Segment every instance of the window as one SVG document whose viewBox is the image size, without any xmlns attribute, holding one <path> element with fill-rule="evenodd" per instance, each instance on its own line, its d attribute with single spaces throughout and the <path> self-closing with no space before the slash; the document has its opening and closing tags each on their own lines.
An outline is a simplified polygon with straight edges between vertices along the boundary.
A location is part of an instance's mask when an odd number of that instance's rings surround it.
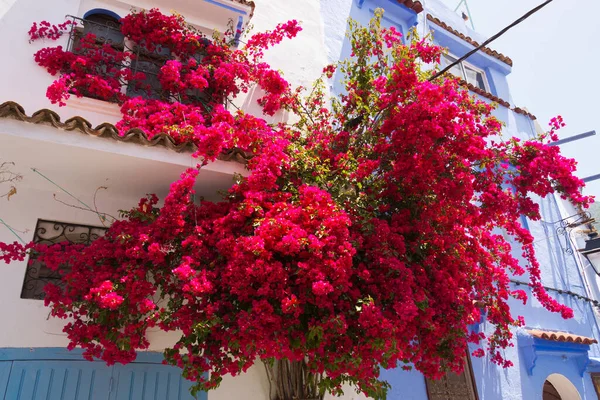
<svg viewBox="0 0 600 400">
<path fill-rule="evenodd" d="M 51 221 L 39 219 L 37 223 L 34 235 L 33 242 L 49 245 L 65 242 L 89 245 L 95 240 L 103 236 L 106 232 L 108 228 L 92 226 L 73 224 L 63 222 Z M 50 269 L 43 263 L 38 261 L 33 254 L 29 260 L 25 275 L 21 294 L 21 298 L 26 299 L 42 299 L 45 297 L 44 286 L 49 283 L 53 283 L 61 287 L 63 286 L 61 280 L 61 273 Z M 68 270 L 68 265 L 63 271 Z"/>
<path fill-rule="evenodd" d="M 82 54 L 98 51 L 96 50 L 84 49 L 82 41 L 88 34 L 94 35 L 96 41 L 92 45 L 105 55 L 108 55 L 106 51 L 101 48 L 105 45 L 111 45 L 109 46 L 117 52 L 111 52 L 111 57 L 107 57 L 106 61 L 101 64 L 94 70 L 89 72 L 91 75 L 116 78 L 117 80 L 113 85 L 118 88 L 118 80 L 119 73 L 123 67 L 122 63 L 123 53 L 125 49 L 125 38 L 120 29 L 121 26 L 118 15 L 108 14 L 97 9 L 96 11 L 88 12 L 83 19 L 72 17 L 73 25 L 67 49 L 76 54 Z M 116 102 L 116 97 L 107 99 L 103 96 L 99 94 L 93 89 L 78 86 L 77 91 L 86 97 Z"/>
<path fill-rule="evenodd" d="M 467 355 L 464 361 L 465 365 L 462 374 L 458 374 L 451 372 L 447 373 L 445 376 L 438 380 L 426 378 L 426 386 L 429 400 L 478 400 L 476 386 L 474 380 L 469 356 Z"/>
<path fill-rule="evenodd" d="M 160 82 L 159 75 L 161 69 L 168 60 L 175 58 L 170 49 L 159 45 L 153 46 L 143 40 L 139 43 L 135 43 L 127 39 L 122 33 L 118 15 L 105 10 L 96 9 L 87 13 L 83 19 L 69 16 L 73 23 L 67 48 L 75 54 L 88 54 L 93 57 L 98 52 L 105 56 L 110 55 L 102 64 L 87 73 L 93 76 L 99 76 L 114 79 L 107 79 L 111 87 L 117 91 L 131 97 L 139 96 L 148 99 L 157 99 L 165 101 L 178 101 L 184 103 L 188 103 L 192 101 L 206 102 L 212 95 L 210 89 L 202 90 L 190 90 L 186 93 L 175 95 L 163 89 Z M 105 91 L 84 85 L 71 91 L 75 93 L 79 93 L 86 97 L 115 102 L 119 101 L 119 95 L 114 95 L 110 98 L 106 98 Z M 133 80 L 123 79 L 128 68 L 133 74 L 142 73 L 142 78 L 138 77 Z M 192 56 L 197 62 L 201 63 L 206 51 L 202 49 Z M 94 43 L 87 43 L 83 46 L 87 34 L 94 34 Z M 200 42 L 205 46 L 210 45 L 210 40 L 203 38 Z M 110 46 L 107 52 L 106 44 Z"/>
<path fill-rule="evenodd" d="M 146 99 L 153 99 L 166 100 L 169 94 L 162 90 L 161 84 L 158 77 L 160 70 L 170 58 L 171 53 L 169 49 L 158 46 L 152 51 L 149 51 L 143 43 L 134 46 L 134 55 L 131 60 L 130 67 L 133 73 L 141 72 L 146 76 L 143 80 L 130 83 L 127 88 L 127 95 L 133 97 L 140 96 Z"/>
<path fill-rule="evenodd" d="M 464 61 L 462 61 L 452 67 L 449 71 L 450 73 L 483 90 L 489 92 L 488 83 L 486 77 L 485 72 Z M 442 57 L 442 62 L 443 66 L 446 66 L 456 62 L 458 58 L 448 54 L 444 54 Z"/>
<path fill-rule="evenodd" d="M 106 63 L 100 66 L 99 70 L 93 71 L 93 75 L 117 78 L 115 85 L 123 85 L 127 83 L 126 92 L 128 96 L 140 96 L 147 99 L 158 99 L 165 100 L 169 95 L 162 90 L 158 77 L 160 69 L 171 56 L 169 49 L 158 46 L 149 52 L 145 43 L 128 43 L 122 33 L 119 18 L 116 14 L 110 14 L 103 10 L 94 10 L 87 13 L 83 19 L 71 16 L 70 17 L 78 26 L 72 30 L 68 48 L 72 53 L 79 54 L 85 52 L 81 47 L 82 39 L 92 33 L 95 37 L 95 42 L 99 50 L 106 54 L 100 47 L 107 44 L 118 52 L 116 56 L 108 58 Z M 128 68 L 134 73 L 141 72 L 145 78 L 130 82 L 125 82 L 120 79 L 120 72 Z M 115 98 L 107 99 L 83 88 L 77 90 L 86 97 L 115 102 L 119 99 Z M 129 59 L 125 58 L 123 52 L 129 54 Z"/>
<path fill-rule="evenodd" d="M 111 45 L 115 49 L 123 50 L 124 44 L 124 35 L 122 34 L 120 29 L 121 25 L 118 19 L 112 15 L 97 13 L 93 13 L 86 16 L 83 21 L 82 37 L 92 32 L 96 37 L 97 42 L 102 44 L 106 43 Z"/>
</svg>

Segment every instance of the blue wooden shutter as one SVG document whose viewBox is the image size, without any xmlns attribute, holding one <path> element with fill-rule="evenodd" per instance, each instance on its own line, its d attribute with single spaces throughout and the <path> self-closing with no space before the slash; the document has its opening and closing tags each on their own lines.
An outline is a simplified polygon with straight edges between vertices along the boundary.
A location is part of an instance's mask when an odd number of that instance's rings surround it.
<svg viewBox="0 0 600 400">
<path fill-rule="evenodd" d="M 12 365 L 12 361 L 2 361 L 4 362 L 0 362 L 0 399 L 4 399 L 5 397 L 7 387 L 11 369 Z"/>
<path fill-rule="evenodd" d="M 189 391 L 189 389 L 192 383 L 182 377 L 180 368 L 158 364 L 133 363 L 125 365 L 115 365 L 113 372 L 113 378 L 115 385 L 111 394 L 111 400 L 161 400 L 165 399 L 174 400 L 194 400 Z"/>
<path fill-rule="evenodd" d="M 46 361 L 13 361 L 8 383 L 5 399 L 16 400 L 104 400 L 108 398 L 111 373 L 111 369 L 101 362 L 75 361 Z"/>
</svg>

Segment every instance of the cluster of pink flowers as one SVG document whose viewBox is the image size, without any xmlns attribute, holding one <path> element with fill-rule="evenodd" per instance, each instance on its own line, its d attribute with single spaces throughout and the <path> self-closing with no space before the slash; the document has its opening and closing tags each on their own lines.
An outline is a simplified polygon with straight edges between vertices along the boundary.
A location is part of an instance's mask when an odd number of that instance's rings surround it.
<svg viewBox="0 0 600 400">
<path fill-rule="evenodd" d="M 281 42 L 285 38 L 294 38 L 302 29 L 297 20 L 291 20 L 285 23 L 278 24 L 276 28 L 272 31 L 254 34 L 247 42 L 246 47 L 254 57 L 262 57 L 264 50 L 265 50 Z"/>
<path fill-rule="evenodd" d="M 254 84 L 259 84 L 266 93 L 259 102 L 264 108 L 265 113 L 273 115 L 276 111 L 290 103 L 289 85 L 279 73 L 260 60 L 260 51 L 298 33 L 301 29 L 296 21 L 280 25 L 271 32 L 257 34 L 249 40 L 253 44 L 242 50 L 230 47 L 227 36 L 220 40 L 209 40 L 185 23 L 181 16 L 167 16 L 154 9 L 133 13 L 121 19 L 121 30 L 128 43 L 135 43 L 133 49 L 116 47 L 108 43 L 100 43 L 92 32 L 79 39 L 74 48 L 67 51 L 60 46 L 43 48 L 34 54 L 35 61 L 53 75 L 59 74 L 58 79 L 47 89 L 47 96 L 52 102 L 63 106 L 71 95 L 92 97 L 115 102 L 121 105 L 124 118 L 117 126 L 122 134 L 133 127 L 143 130 L 149 138 L 161 133 L 169 133 L 178 143 L 187 141 L 200 130 L 212 128 L 211 118 L 216 108 L 221 107 L 226 99 L 246 91 Z M 169 58 L 159 70 L 160 93 L 153 93 L 157 88 L 148 83 L 147 74 L 142 71 L 133 72 L 126 64 L 136 62 L 141 55 L 155 52 L 168 53 Z M 56 40 L 71 22 L 51 27 L 44 21 L 39 28 L 35 22 L 30 31 L 30 41 L 46 38 Z M 124 86 L 133 89 L 144 96 L 131 97 L 124 94 Z"/>
<path fill-rule="evenodd" d="M 14 243 L 8 243 L 0 242 L 0 260 L 2 260 L 7 264 L 13 261 L 23 261 L 27 255 L 27 251 L 34 245 L 30 243 L 24 245 L 16 241 Z"/>
<path fill-rule="evenodd" d="M 56 25 L 51 23 L 47 21 L 41 21 L 38 25 L 35 21 L 32 26 L 28 32 L 30 38 L 30 42 L 36 40 L 41 39 L 45 39 L 56 40 L 62 36 L 67 30 L 72 28 L 72 26 L 76 24 L 72 21 L 67 21 L 63 23 Z"/>
<path fill-rule="evenodd" d="M 275 71 L 259 60 L 263 50 L 301 31 L 295 20 L 278 26 L 274 31 L 253 36 L 244 49 L 231 49 L 223 43 L 207 43 L 178 16 L 165 16 L 153 10 L 124 17 L 121 28 L 128 38 L 151 48 L 160 45 L 178 57 L 166 63 L 159 74 L 162 85 L 174 96 L 159 100 L 122 97 L 121 131 L 138 127 L 150 137 L 166 133 L 176 141 L 196 144 L 195 157 L 213 161 L 224 149 L 237 147 L 254 156 L 248 163 L 249 176 L 235 185 L 221 202 L 193 201 L 197 169 L 189 169 L 173 185 L 161 208 L 155 195 L 145 198 L 90 247 L 54 246 L 36 249 L 51 269 L 68 263 L 64 290 L 49 285 L 46 300 L 54 316 L 75 319 L 64 328 L 73 346 L 83 347 L 87 358 L 98 357 L 110 363 L 132 361 L 136 350 L 148 348 L 147 328 L 183 332 L 177 344 L 164 352 L 169 362 L 185 369 L 185 375 L 206 390 L 217 386 L 223 375 L 244 372 L 258 359 L 306 360 L 312 372 L 326 372 L 329 391 L 336 392 L 344 381 L 354 383 L 367 394 L 380 396 L 379 368 L 412 365 L 428 376 L 437 377 L 449 370 L 460 370 L 467 343 L 481 343 L 475 355 L 489 354 L 492 361 L 510 367 L 501 350 L 511 345 L 511 328 L 524 325 L 523 318 L 512 316 L 507 301 L 510 296 L 526 302 L 524 292 L 510 289 L 508 272 L 518 275 L 528 272 L 537 298 L 546 308 L 568 318 L 573 312 L 544 292 L 529 232 L 518 223 L 522 215 L 539 220 L 539 209 L 529 196 L 557 192 L 582 207 L 591 201 L 579 193 L 583 183 L 573 175 L 574 163 L 545 142 L 564 122 L 553 119 L 551 132 L 537 140 L 494 142 L 502 124 L 491 116 L 492 106 L 473 99 L 452 80 L 423 81 L 419 63 L 439 60 L 441 49 L 419 40 L 403 45 L 397 32 L 376 28 L 356 28 L 353 41 L 354 68 L 347 68 L 346 92 L 331 110 L 321 82 L 305 100 Z M 60 77 L 48 95 L 53 101 L 85 91 L 115 95 L 111 77 L 92 74 L 86 69 L 114 63 L 115 52 L 94 55 L 92 43 L 85 54 L 76 57 L 57 48 L 37 52 L 36 61 Z M 269 115 L 285 107 L 300 116 L 295 125 L 270 125 L 262 119 L 223 107 L 224 100 L 246 90 L 258 83 L 268 94 L 260 101 Z M 496 329 L 491 335 L 470 332 L 468 325 L 479 322 L 483 311 Z M 4 260 L 23 259 L 24 247 L 0 244 Z M 509 240 L 496 232 L 500 228 L 522 247 L 525 263 L 514 257 Z M 211 98 L 190 96 L 189 89 L 208 90 Z M 337 68 L 328 66 L 323 73 L 331 78 Z M 200 62 L 194 55 L 204 52 Z"/>
<path fill-rule="evenodd" d="M 90 301 L 96 297 L 100 308 L 109 309 L 113 310 L 119 307 L 124 300 L 124 298 L 116 293 L 112 282 L 108 281 L 103 281 L 99 287 L 90 289 L 89 294 L 83 298 L 88 301 Z"/>
</svg>

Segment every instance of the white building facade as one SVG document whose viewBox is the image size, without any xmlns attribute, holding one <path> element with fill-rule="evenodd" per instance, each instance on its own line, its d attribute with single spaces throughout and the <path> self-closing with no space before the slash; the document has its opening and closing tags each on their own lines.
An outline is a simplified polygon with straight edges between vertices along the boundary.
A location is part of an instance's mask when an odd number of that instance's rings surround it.
<svg viewBox="0 0 600 400">
<path fill-rule="evenodd" d="M 10 200 L 0 199 L 0 242 L 69 239 L 74 236 L 92 238 L 103 230 L 102 221 L 92 209 L 116 216 L 121 209 L 130 209 L 145 192 L 164 197 L 172 181 L 194 162 L 188 146 L 177 146 L 164 137 L 150 141 L 135 131 L 121 137 L 113 126 L 120 118 L 118 106 L 94 99 L 70 97 L 65 107 L 52 106 L 44 94 L 54 78 L 34 62 L 32 54 L 48 44 L 41 41 L 28 44 L 27 32 L 33 21 L 63 22 L 66 15 L 84 19 L 96 14 L 124 16 L 133 8 L 158 8 L 167 13 L 175 10 L 204 32 L 225 31 L 230 20 L 242 27 L 252 22 L 254 32 L 272 29 L 278 23 L 298 19 L 304 28 L 297 38 L 270 49 L 265 59 L 273 68 L 282 70 L 292 85 L 309 86 L 325 66 L 349 55 L 349 44 L 345 36 L 348 16 L 366 24 L 377 7 L 385 8 L 384 23 L 405 33 L 415 25 L 420 34 L 434 32 L 434 41 L 450 49 L 446 63 L 461 56 L 482 41 L 462 20 L 436 0 L 424 2 L 409 0 L 313 0 L 293 1 L 258 0 L 254 3 L 243 0 L 17 0 L 0 8 L 0 48 L 7 57 L 0 65 L 0 161 L 15 163 L 11 170 L 24 176 Z M 597 399 L 593 378 L 600 367 L 599 333 L 594 301 L 597 286 L 568 235 L 555 235 L 558 224 L 576 211 L 565 211 L 553 198 L 540 200 L 545 220 L 534 224 L 525 220 L 536 239 L 544 284 L 552 289 L 551 294 L 575 310 L 575 319 L 565 321 L 543 309 L 534 299 L 526 306 L 515 304 L 515 314 L 526 316 L 527 328 L 518 332 L 514 347 L 506 355 L 516 366 L 505 371 L 483 359 L 472 359 L 464 374 L 435 382 L 425 379 L 420 373 L 397 370 L 383 371 L 382 376 L 392 384 L 388 399 L 440 400 L 445 399 Z M 62 332 L 63 320 L 48 318 L 49 311 L 40 299 L 40 285 L 54 278 L 27 266 L 27 261 L 2 266 L 3 276 L 0 287 L 0 399 L 189 399 L 188 385 L 177 368 L 161 365 L 161 352 L 174 338 L 157 329 L 150 333 L 151 348 L 130 365 L 106 367 L 103 363 L 82 361 L 80 353 L 66 351 L 68 340 Z M 513 66 L 510 58 L 485 48 L 453 71 L 482 99 L 499 103 L 496 116 L 506 124 L 506 134 L 526 138 L 535 134 L 534 116 L 513 104 L 506 78 Z M 226 377 L 218 390 L 198 395 L 203 399 L 269 399 L 269 385 L 263 368 L 257 365 L 240 377 Z M 232 151 L 201 170 L 196 191 L 207 199 L 218 199 L 218 192 L 231 186 L 234 174 L 245 174 L 243 155 Z M 235 101 L 250 113 L 256 110 L 254 93 Z M 343 399 L 366 398 L 348 389 Z M 489 329 L 484 320 L 472 329 Z M 273 121 L 284 121 L 287 115 L 277 115 Z M 58 44 L 67 45 L 66 35 Z"/>
</svg>

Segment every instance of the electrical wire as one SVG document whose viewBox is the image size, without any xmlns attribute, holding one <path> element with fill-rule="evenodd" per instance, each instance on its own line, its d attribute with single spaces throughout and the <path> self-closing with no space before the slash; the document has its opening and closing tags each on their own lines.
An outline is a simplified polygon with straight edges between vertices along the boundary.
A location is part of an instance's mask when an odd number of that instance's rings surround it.
<svg viewBox="0 0 600 400">
<path fill-rule="evenodd" d="M 94 210 L 88 205 L 75 196 L 52 180 L 43 174 L 37 169 L 35 168 L 31 168 L 31 170 L 39 175 L 51 183 L 62 191 L 81 204 L 88 210 L 94 212 Z"/>
<path fill-rule="evenodd" d="M 592 299 L 586 296 L 584 296 L 578 293 L 573 292 L 569 290 L 560 289 L 544 286 L 542 287 L 547 291 L 558 292 L 556 293 L 568 295 L 577 299 L 583 300 L 592 304 L 595 306 L 600 308 L 600 301 Z M 518 286 L 522 285 L 530 287 L 533 287 L 531 283 L 526 282 L 513 279 L 510 279 L 510 281 Z"/>
<path fill-rule="evenodd" d="M 493 36 L 488 39 L 478 46 L 447 66 L 443 69 L 431 77 L 428 81 L 431 81 L 445 73 L 453 67 L 463 61 L 501 36 L 509 30 L 524 21 L 532 15 L 553 1 L 554 0 L 548 0 L 543 3 L 532 9 L 521 17 L 503 29 Z"/>
<path fill-rule="evenodd" d="M 26 243 L 18 234 L 14 229 L 0 218 L 0 224 L 4 225 L 5 227 L 17 237 L 22 244 L 24 244 Z"/>
</svg>

